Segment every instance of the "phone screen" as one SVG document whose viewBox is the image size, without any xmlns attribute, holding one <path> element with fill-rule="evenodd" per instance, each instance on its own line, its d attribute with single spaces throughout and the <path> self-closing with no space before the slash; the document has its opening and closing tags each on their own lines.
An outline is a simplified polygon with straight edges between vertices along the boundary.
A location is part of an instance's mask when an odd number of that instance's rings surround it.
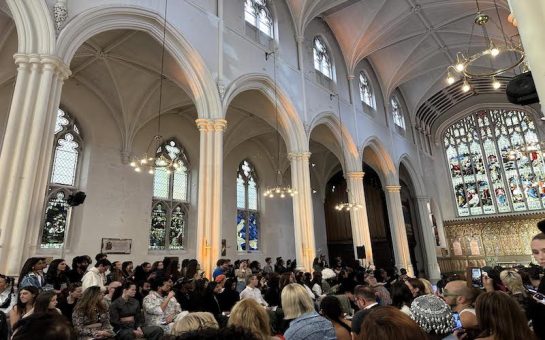
<svg viewBox="0 0 545 340">
<path fill-rule="evenodd" d="M 540 293 L 537 293 L 533 294 L 533 297 L 538 300 L 545 301 L 545 295 L 544 295 Z"/>
<path fill-rule="evenodd" d="M 483 286 L 482 283 L 482 270 L 479 268 L 472 268 L 471 270 L 471 274 L 472 286 L 475 287 L 480 288 Z"/>
<path fill-rule="evenodd" d="M 455 312 L 452 313 L 455 326 L 454 330 L 463 328 L 462 327 L 462 323 L 461 322 L 459 313 Z"/>
</svg>

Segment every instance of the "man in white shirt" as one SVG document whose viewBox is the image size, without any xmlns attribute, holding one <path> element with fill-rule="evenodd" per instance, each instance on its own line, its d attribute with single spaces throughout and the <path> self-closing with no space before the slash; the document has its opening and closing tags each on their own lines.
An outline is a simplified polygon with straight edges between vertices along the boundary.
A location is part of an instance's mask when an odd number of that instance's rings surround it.
<svg viewBox="0 0 545 340">
<path fill-rule="evenodd" d="M 264 306 L 268 306 L 268 304 L 263 298 L 261 294 L 260 288 L 256 288 L 258 284 L 258 280 L 256 275 L 250 275 L 246 280 L 246 287 L 240 294 L 240 300 L 248 298 L 256 300 L 258 303 Z"/>
<path fill-rule="evenodd" d="M 101 259 L 97 261 L 94 267 L 89 270 L 82 278 L 82 291 L 85 291 L 88 287 L 95 286 L 99 286 L 102 292 L 106 292 L 105 281 L 106 283 L 106 278 L 105 274 L 109 269 L 111 265 L 110 261 L 106 259 Z"/>
</svg>

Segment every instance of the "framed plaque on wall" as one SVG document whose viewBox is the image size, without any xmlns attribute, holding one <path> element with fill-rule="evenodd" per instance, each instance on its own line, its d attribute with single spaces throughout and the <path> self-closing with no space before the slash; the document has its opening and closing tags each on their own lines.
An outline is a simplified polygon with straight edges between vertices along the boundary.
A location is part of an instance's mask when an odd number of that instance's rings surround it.
<svg viewBox="0 0 545 340">
<path fill-rule="evenodd" d="M 101 249 L 101 253 L 108 254 L 130 254 L 132 245 L 132 239 L 105 238 L 102 238 Z"/>
</svg>

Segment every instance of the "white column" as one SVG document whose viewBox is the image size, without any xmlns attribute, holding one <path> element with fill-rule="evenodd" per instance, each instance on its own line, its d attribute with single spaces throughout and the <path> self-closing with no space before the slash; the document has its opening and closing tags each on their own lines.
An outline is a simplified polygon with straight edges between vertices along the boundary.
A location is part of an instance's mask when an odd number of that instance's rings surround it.
<svg viewBox="0 0 545 340">
<path fill-rule="evenodd" d="M 221 245 L 222 198 L 223 160 L 223 133 L 226 127 L 226 121 L 222 119 L 197 119 L 196 122 L 200 132 L 200 152 L 199 173 L 197 239 L 196 255 L 202 269 L 210 277 L 216 261 L 220 257 Z"/>
<path fill-rule="evenodd" d="M 316 253 L 315 245 L 314 228 L 312 197 L 312 191 L 310 181 L 309 159 L 311 154 L 310 152 L 303 152 L 299 153 L 289 153 L 289 158 L 291 162 L 291 167 L 292 187 L 298 192 L 293 197 L 294 231 L 297 268 L 301 270 L 312 271 L 312 262 Z"/>
<path fill-rule="evenodd" d="M 16 83 L 0 157 L 0 243 L 0 272 L 10 275 L 18 275 L 23 256 L 28 254 L 28 240 L 32 238 L 30 234 L 38 232 L 40 223 L 47 182 L 48 171 L 51 159 L 53 127 L 59 102 L 63 82 L 70 72 L 67 66 L 59 59 L 53 56 L 15 54 L 15 61 L 18 66 Z"/>
<path fill-rule="evenodd" d="M 410 276 L 414 276 L 414 271 L 411 262 L 410 254 L 403 213 L 400 192 L 402 186 L 396 185 L 385 185 L 386 195 L 386 199 L 391 233 L 394 252 L 395 262 L 397 269 L 405 268 Z"/>
<path fill-rule="evenodd" d="M 417 197 L 417 201 L 418 211 L 421 223 L 422 234 L 424 239 L 424 244 L 427 268 L 427 274 L 432 282 L 437 282 L 440 278 L 440 268 L 437 260 L 435 234 L 434 235 L 433 224 L 431 218 L 431 213 L 429 205 L 430 203 L 429 197 Z"/>
<path fill-rule="evenodd" d="M 364 172 L 350 172 L 346 174 L 349 203 L 362 205 L 357 209 L 351 209 L 350 212 L 355 259 L 357 257 L 356 246 L 365 246 L 365 251 L 366 257 L 365 264 L 373 264 L 373 258 L 372 247 L 367 215 L 363 181 Z"/>
</svg>

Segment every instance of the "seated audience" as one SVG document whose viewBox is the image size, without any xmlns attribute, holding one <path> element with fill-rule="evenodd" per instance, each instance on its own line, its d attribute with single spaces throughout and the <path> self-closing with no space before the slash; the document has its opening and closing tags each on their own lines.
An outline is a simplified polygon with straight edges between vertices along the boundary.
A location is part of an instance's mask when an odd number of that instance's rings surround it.
<svg viewBox="0 0 545 340">
<path fill-rule="evenodd" d="M 111 282 L 116 281 L 123 283 L 124 279 L 124 276 L 122 270 L 122 265 L 121 261 L 114 261 L 111 266 L 110 272 L 107 277 L 107 282 Z"/>
<path fill-rule="evenodd" d="M 476 315 L 479 322 L 479 327 L 482 331 L 479 340 L 517 340 L 521 339 L 528 340 L 534 340 L 536 338 L 528 326 L 527 321 L 523 312 L 518 305 L 516 301 L 503 292 L 497 291 L 482 293 L 476 300 Z"/>
<path fill-rule="evenodd" d="M 252 299 L 245 299 L 240 301 L 232 308 L 227 326 L 240 327 L 246 329 L 252 333 L 258 339 L 263 340 L 280 339 L 276 337 L 271 337 L 271 329 L 269 317 L 265 308 Z"/>
<path fill-rule="evenodd" d="M 123 277 L 125 280 L 129 280 L 134 281 L 133 262 L 131 261 L 124 261 L 122 264 L 122 271 Z"/>
<path fill-rule="evenodd" d="M 110 323 L 109 312 L 107 307 L 103 300 L 104 295 L 99 286 L 91 286 L 84 291 L 82 296 L 75 306 L 72 318 L 75 332 L 79 338 L 106 338 L 113 337 L 114 335 L 113 329 Z M 100 262 L 105 260 L 98 260 Z"/>
<path fill-rule="evenodd" d="M 143 263 L 135 268 L 134 273 L 134 280 L 137 285 L 141 285 L 143 282 L 147 281 L 150 274 L 151 274 L 152 266 L 149 262 L 143 262 Z"/>
<path fill-rule="evenodd" d="M 13 307 L 9 313 L 9 321 L 12 328 L 15 323 L 26 316 L 33 308 L 35 300 L 39 293 L 38 287 L 31 286 L 27 286 L 20 289 L 19 292 L 17 302 Z"/>
<path fill-rule="evenodd" d="M 376 293 L 374 289 L 370 287 L 359 285 L 354 290 L 354 298 L 359 311 L 354 314 L 352 321 L 352 326 L 351 330 L 355 335 L 359 334 L 361 325 L 366 315 L 373 309 L 379 307 L 379 305 L 377 302 Z"/>
<path fill-rule="evenodd" d="M 524 288 L 521 276 L 516 271 L 512 270 L 505 270 L 500 272 L 500 280 L 507 290 L 507 293 L 518 302 L 520 306 L 523 310 L 528 320 L 531 320 L 533 315 L 531 316 L 532 306 L 535 302 L 528 294 L 526 289 Z"/>
<path fill-rule="evenodd" d="M 121 296 L 117 297 L 118 293 L 114 296 L 114 300 L 109 307 L 110 319 L 111 324 L 117 334 L 117 339 L 130 340 L 143 337 L 149 340 L 160 340 L 163 334 L 163 329 L 158 326 L 144 326 L 139 302 L 134 298 L 136 294 L 136 284 L 127 280 L 123 285 L 116 290 L 121 292 Z"/>
<path fill-rule="evenodd" d="M 82 290 L 85 292 L 86 289 L 93 286 L 98 286 L 102 292 L 106 291 L 105 285 L 106 281 L 105 273 L 110 269 L 111 263 L 106 259 L 99 259 L 96 263 L 94 267 L 89 270 L 82 278 Z"/>
<path fill-rule="evenodd" d="M 240 300 L 240 295 L 236 288 L 237 281 L 233 278 L 230 278 L 225 281 L 223 293 L 222 291 L 217 297 L 220 304 L 221 311 L 230 311 L 235 304 Z"/>
<path fill-rule="evenodd" d="M 401 310 L 404 314 L 410 315 L 410 307 L 413 300 L 413 295 L 411 291 L 406 284 L 402 281 L 397 281 L 391 285 L 391 289 L 392 305 L 393 306 Z"/>
<path fill-rule="evenodd" d="M 143 307 L 146 326 L 159 326 L 163 329 L 165 333 L 170 333 L 170 330 L 178 315 L 182 312 L 179 304 L 175 298 L 175 293 L 171 290 L 172 284 L 169 278 L 160 277 L 154 280 L 151 284 L 151 290 L 147 296 L 143 299 Z"/>
<path fill-rule="evenodd" d="M 63 314 L 57 307 L 57 294 L 53 291 L 44 291 L 39 294 L 36 298 L 33 309 L 28 314 L 48 313 L 52 313 Z"/>
<path fill-rule="evenodd" d="M 41 289 L 45 286 L 45 279 L 43 275 L 43 269 L 47 266 L 45 258 L 36 257 L 32 257 L 27 259 L 22 268 L 19 277 L 19 282 L 18 286 L 23 287 L 32 286 Z"/>
<path fill-rule="evenodd" d="M 392 301 L 390 293 L 385 287 L 384 283 L 379 283 L 375 277 L 374 274 L 370 273 L 372 274 L 367 274 L 365 277 L 365 281 L 368 285 L 374 289 L 376 293 L 377 301 L 381 306 L 391 305 Z"/>
<path fill-rule="evenodd" d="M 46 283 L 46 286 L 50 287 L 58 293 L 62 290 L 66 288 L 70 282 L 67 275 L 68 267 L 64 259 L 54 259 L 50 264 L 47 271 L 45 279 Z"/>
<path fill-rule="evenodd" d="M 72 261 L 72 269 L 68 271 L 67 276 L 70 282 L 81 282 L 82 279 L 84 275 L 87 271 L 87 269 L 90 263 L 88 260 L 87 256 L 76 256 Z"/>
<path fill-rule="evenodd" d="M 0 312 L 7 314 L 17 302 L 17 298 L 14 292 L 14 280 L 4 275 L 0 274 Z"/>
<path fill-rule="evenodd" d="M 336 339 L 335 329 L 330 321 L 321 316 L 315 311 L 313 302 L 306 291 L 305 288 L 298 284 L 292 283 L 283 288 L 281 295 L 282 305 L 285 319 L 292 320 L 289 327 L 284 334 L 286 340 L 297 340 L 302 339 L 313 340 Z"/>
<path fill-rule="evenodd" d="M 109 284 L 108 285 L 106 289 L 106 294 L 104 297 L 104 301 L 106 304 L 108 308 L 112 302 L 113 296 L 117 288 L 122 286 L 122 283 L 118 281 L 114 281 Z"/>
<path fill-rule="evenodd" d="M 192 312 L 177 320 L 174 324 L 172 328 L 172 335 L 176 335 L 181 336 L 187 333 L 194 332 L 198 332 L 205 331 L 211 329 L 218 330 L 219 326 L 216 320 L 212 314 L 207 312 Z"/>
<path fill-rule="evenodd" d="M 264 306 L 268 306 L 268 304 L 263 298 L 260 290 L 257 286 L 259 282 L 256 275 L 249 275 L 246 279 L 246 287 L 240 294 L 240 300 L 244 299 L 249 298 L 253 299 L 260 304 Z"/>
<path fill-rule="evenodd" d="M 76 340 L 76 335 L 74 330 L 66 318 L 59 314 L 55 313 L 37 313 L 19 321 L 13 328 L 13 333 L 12 340 L 32 340 L 36 339 L 45 340 Z"/>
<path fill-rule="evenodd" d="M 320 314 L 325 317 L 330 321 L 331 321 L 335 329 L 335 332 L 338 340 L 351 340 L 351 331 L 350 322 L 344 318 L 344 314 L 342 311 L 340 301 L 334 296 L 325 296 L 320 303 Z"/>
<path fill-rule="evenodd" d="M 63 290 L 58 297 L 58 301 L 57 308 L 59 308 L 62 314 L 71 322 L 72 318 L 73 311 L 76 304 L 82 295 L 82 290 L 80 281 L 74 283 L 70 283 L 67 289 Z"/>
<path fill-rule="evenodd" d="M 373 309 L 368 313 L 360 327 L 360 332 L 353 338 L 356 340 L 408 340 L 427 339 L 427 334 L 410 317 L 395 307 L 386 306 Z"/>
<path fill-rule="evenodd" d="M 451 309 L 442 299 L 434 295 L 422 295 L 416 298 L 415 298 L 410 307 L 411 316 L 416 322 L 428 335 L 427 339 L 439 340 L 445 338 L 453 332 L 454 325 L 454 321 Z"/>
</svg>

